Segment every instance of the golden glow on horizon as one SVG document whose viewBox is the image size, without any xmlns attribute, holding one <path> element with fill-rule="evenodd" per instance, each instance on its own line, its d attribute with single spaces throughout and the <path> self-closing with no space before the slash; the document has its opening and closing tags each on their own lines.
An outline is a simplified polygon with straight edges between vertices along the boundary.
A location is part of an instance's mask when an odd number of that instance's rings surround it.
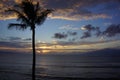
<svg viewBox="0 0 120 80">
<path fill-rule="evenodd" d="M 42 46 L 37 48 L 44 49 L 51 49 L 51 47 L 46 46 Z"/>
<path fill-rule="evenodd" d="M 37 50 L 35 51 L 39 54 L 46 54 L 50 52 L 51 52 L 51 50 L 47 50 L 43 49 L 41 50 Z"/>
<path fill-rule="evenodd" d="M 39 43 L 36 47 L 36 52 L 42 54 L 46 54 L 51 52 L 54 53 L 58 53 L 56 52 L 61 53 L 76 52 L 87 52 L 91 50 L 95 50 L 109 48 L 107 47 L 112 48 L 116 47 L 116 45 L 120 45 L 120 41 L 119 40 L 117 41 L 113 41 L 102 43 L 93 43 L 89 44 L 91 43 L 81 44 L 77 44 L 65 45 L 63 46 L 56 43 L 56 44 L 45 43 L 41 45 Z M 4 46 L 0 46 L 0 50 L 2 51 L 11 52 L 21 52 L 21 53 L 25 52 L 32 53 L 32 47 L 31 46 L 27 46 L 22 48 L 23 47 L 16 47 Z"/>
<path fill-rule="evenodd" d="M 85 49 L 87 50 L 81 49 L 44 49 L 42 50 L 37 50 L 35 51 L 39 54 L 65 54 L 70 53 L 68 54 L 73 53 L 83 53 L 93 51 L 95 50 L 91 50 L 87 49 L 89 50 Z"/>
</svg>

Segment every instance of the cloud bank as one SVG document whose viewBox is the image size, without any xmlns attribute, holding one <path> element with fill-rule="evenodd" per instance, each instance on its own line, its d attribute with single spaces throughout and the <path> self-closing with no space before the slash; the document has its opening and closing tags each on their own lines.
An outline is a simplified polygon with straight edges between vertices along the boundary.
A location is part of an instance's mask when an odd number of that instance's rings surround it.
<svg viewBox="0 0 120 80">
<path fill-rule="evenodd" d="M 91 10 L 91 8 L 96 9 L 95 7 L 96 7 L 102 4 L 105 5 L 109 5 L 110 2 L 116 3 L 120 3 L 120 1 L 118 0 L 94 0 L 96 1 L 92 0 L 70 0 L 68 1 L 64 0 L 34 0 L 34 2 L 37 1 L 39 1 L 42 7 L 44 7 L 56 10 L 49 16 L 52 19 L 58 19 L 73 20 L 88 20 L 102 18 L 111 18 L 112 16 L 105 12 L 101 11 L 101 9 L 97 9 L 100 11 Z M 20 3 L 21 0 L 0 0 L 0 20 L 7 19 L 12 19 L 16 17 L 16 15 L 15 14 L 5 13 L 4 14 L 4 10 L 8 7 L 12 7 L 16 8 L 13 5 L 17 4 L 15 3 Z M 105 10 L 109 10 L 111 8 L 105 8 Z M 114 7 L 116 8 L 120 7 L 118 6 L 119 7 Z"/>
<path fill-rule="evenodd" d="M 60 33 L 60 32 L 54 34 L 53 38 L 58 39 L 65 39 L 69 37 L 76 36 L 77 34 L 77 32 L 69 31 L 68 32 L 64 32 Z"/>
<path fill-rule="evenodd" d="M 89 24 L 87 25 L 86 25 L 82 27 L 81 26 L 81 30 L 85 30 L 85 32 L 84 32 L 82 37 L 81 38 L 81 39 L 91 37 L 95 35 L 95 36 L 99 37 L 100 36 L 109 37 L 113 37 L 120 34 L 120 24 L 114 24 L 108 25 L 108 27 L 103 31 L 100 30 L 100 27 L 95 27 Z M 95 32 L 95 34 L 92 34 L 92 32 Z"/>
<path fill-rule="evenodd" d="M 90 24 L 86 25 L 82 27 L 81 26 L 81 30 L 86 31 L 84 32 L 83 33 L 83 34 L 81 38 L 82 39 L 87 38 L 92 36 L 92 32 L 95 32 L 96 37 L 97 36 L 101 36 L 99 35 L 103 32 L 101 32 L 99 27 L 96 27 Z"/>
<path fill-rule="evenodd" d="M 36 45 L 36 52 L 40 53 L 40 51 L 49 50 L 49 51 L 62 49 L 62 50 L 66 49 L 64 50 L 80 50 L 78 49 L 84 50 L 84 51 L 88 49 L 90 50 L 94 49 L 94 50 L 98 49 L 111 48 L 120 48 L 119 46 L 120 42 L 120 40 L 110 40 L 94 41 L 75 41 L 77 42 L 73 41 L 72 42 L 70 41 L 64 41 L 60 40 L 59 42 L 59 40 L 55 40 L 55 41 L 49 43 L 37 42 Z M 22 38 L 16 37 L 9 37 L 10 39 L 8 40 L 7 38 L 6 41 L 2 39 L 0 39 L 0 52 L 7 52 L 11 53 L 9 52 L 20 53 L 25 53 L 23 52 L 31 53 L 32 48 L 31 47 L 31 42 L 27 42 L 22 40 Z M 75 36 L 77 34 L 75 33 L 73 31 L 71 36 Z M 70 34 L 69 35 L 70 37 Z"/>
<path fill-rule="evenodd" d="M 102 35 L 109 37 L 112 37 L 118 34 L 120 34 L 120 24 L 113 24 L 109 25 L 105 31 L 103 31 Z"/>
</svg>

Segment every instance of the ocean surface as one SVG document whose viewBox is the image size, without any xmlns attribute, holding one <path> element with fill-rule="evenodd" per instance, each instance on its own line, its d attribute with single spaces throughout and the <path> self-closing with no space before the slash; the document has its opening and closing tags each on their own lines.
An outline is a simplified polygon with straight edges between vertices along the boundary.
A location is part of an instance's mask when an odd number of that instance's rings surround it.
<svg viewBox="0 0 120 80">
<path fill-rule="evenodd" d="M 64 54 L 66 55 L 37 55 L 36 71 L 36 75 L 38 76 L 42 76 L 59 77 L 63 77 L 80 78 L 119 78 L 120 76 L 120 56 L 91 56 L 75 54 L 69 54 L 71 55 Z M 31 74 L 32 56 L 32 54 L 16 53 L 5 53 L 7 54 L 0 53 L 0 71 L 8 71 L 12 73 L 13 72 L 24 74 Z"/>
</svg>

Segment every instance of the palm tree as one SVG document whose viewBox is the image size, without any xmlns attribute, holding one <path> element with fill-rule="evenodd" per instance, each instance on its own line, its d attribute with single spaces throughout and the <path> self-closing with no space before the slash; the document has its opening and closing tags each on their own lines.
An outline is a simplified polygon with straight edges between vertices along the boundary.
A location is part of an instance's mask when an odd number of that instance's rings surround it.
<svg viewBox="0 0 120 80">
<path fill-rule="evenodd" d="M 41 25 L 45 20 L 48 14 L 52 12 L 54 10 L 48 9 L 47 9 L 40 7 L 39 2 L 33 3 L 33 1 L 31 0 L 22 0 L 20 4 L 15 5 L 16 8 L 15 9 L 13 8 L 8 8 L 7 12 L 8 11 L 9 12 L 16 13 L 17 17 L 17 21 L 20 21 L 20 23 L 10 23 L 8 27 L 9 28 L 14 28 L 14 27 L 20 30 L 24 30 L 29 27 L 31 29 L 32 33 L 32 45 L 33 57 L 32 72 L 32 80 L 35 80 L 35 70 L 36 58 L 35 43 L 35 31 L 36 25 Z"/>
</svg>

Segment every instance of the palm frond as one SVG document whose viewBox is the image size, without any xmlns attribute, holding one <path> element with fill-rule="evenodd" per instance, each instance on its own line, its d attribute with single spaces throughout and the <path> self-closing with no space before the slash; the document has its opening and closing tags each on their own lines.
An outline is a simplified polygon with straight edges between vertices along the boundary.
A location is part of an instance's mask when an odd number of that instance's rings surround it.
<svg viewBox="0 0 120 80">
<path fill-rule="evenodd" d="M 13 12 L 17 14 L 17 20 L 19 21 L 20 20 L 25 23 L 28 24 L 30 24 L 29 20 L 27 18 L 24 14 L 19 11 L 15 9 L 8 9 L 7 12 Z"/>
<path fill-rule="evenodd" d="M 17 21 L 20 21 L 20 24 L 13 24 L 13 23 L 9 25 L 8 29 L 9 28 L 10 28 L 14 26 L 16 26 L 17 29 L 26 29 L 28 25 L 32 30 L 33 24 L 35 27 L 36 23 L 38 25 L 44 24 L 43 23 L 47 17 L 49 13 L 50 14 L 53 10 L 49 9 L 47 9 L 40 7 L 40 6 L 39 2 L 38 2 L 34 4 L 32 0 L 22 0 L 22 2 L 20 4 L 16 5 L 18 7 L 16 9 L 12 8 L 10 8 L 6 11 L 8 12 L 12 12 L 17 14 Z M 23 25 L 24 24 L 26 25 Z"/>
<path fill-rule="evenodd" d="M 8 29 L 11 29 L 15 27 L 17 28 L 15 29 L 24 30 L 28 27 L 24 24 L 12 23 L 11 22 L 8 26 Z"/>
<path fill-rule="evenodd" d="M 42 8 L 40 6 L 38 1 L 37 4 L 35 6 L 35 12 L 36 12 Z"/>
<path fill-rule="evenodd" d="M 43 23 L 45 20 L 48 14 L 49 14 L 54 10 L 47 9 L 39 13 L 36 19 L 35 23 L 39 25 L 43 24 Z"/>
<path fill-rule="evenodd" d="M 34 13 L 35 9 L 35 5 L 33 4 L 31 0 L 23 0 L 22 3 L 22 9 L 21 7 L 22 10 L 28 18 L 29 20 L 33 21 L 33 20 L 35 17 L 35 11 Z"/>
</svg>

